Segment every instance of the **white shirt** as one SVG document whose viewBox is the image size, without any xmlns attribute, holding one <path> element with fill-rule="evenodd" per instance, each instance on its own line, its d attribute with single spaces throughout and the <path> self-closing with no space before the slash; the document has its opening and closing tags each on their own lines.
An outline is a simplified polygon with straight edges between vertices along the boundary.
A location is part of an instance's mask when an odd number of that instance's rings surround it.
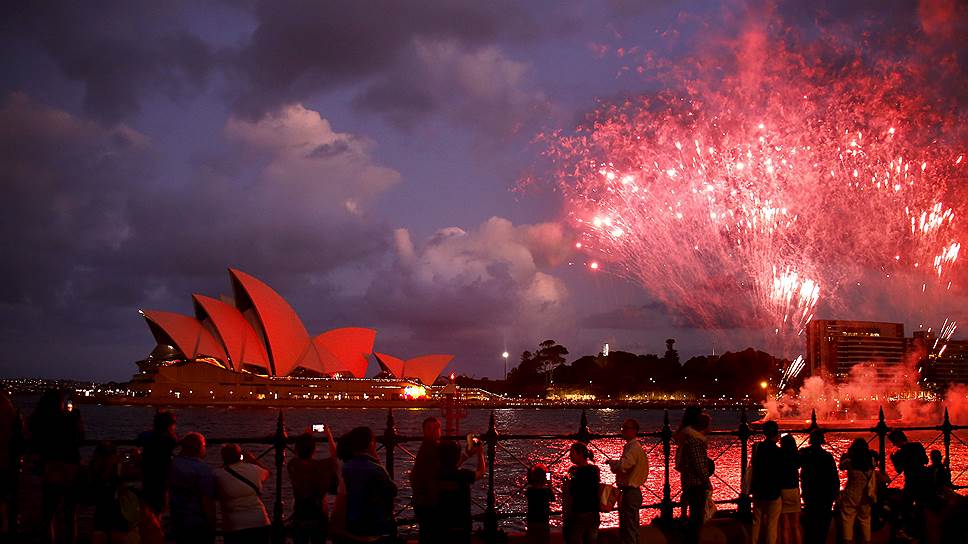
<svg viewBox="0 0 968 544">
<path fill-rule="evenodd" d="M 609 461 L 609 466 L 616 475 L 616 484 L 620 487 L 641 487 L 647 480 L 649 469 L 649 463 L 646 453 L 637 439 L 631 439 L 625 444 L 621 458 L 617 460 Z"/>
<path fill-rule="evenodd" d="M 270 521 L 263 503 L 261 499 L 254 489 L 220 467 L 214 471 L 216 479 L 217 495 L 221 509 L 222 525 L 224 531 L 229 532 L 270 525 Z M 269 478 L 269 472 L 265 469 L 254 464 L 240 462 L 229 466 L 232 470 L 257 486 L 261 492 L 262 484 Z"/>
</svg>

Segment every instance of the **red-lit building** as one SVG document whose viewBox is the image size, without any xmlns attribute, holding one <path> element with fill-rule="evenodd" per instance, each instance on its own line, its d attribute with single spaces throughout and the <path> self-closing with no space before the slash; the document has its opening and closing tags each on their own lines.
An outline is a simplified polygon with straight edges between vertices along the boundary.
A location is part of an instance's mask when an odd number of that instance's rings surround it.
<svg viewBox="0 0 968 544">
<path fill-rule="evenodd" d="M 226 300 L 194 294 L 194 316 L 159 310 L 141 310 L 157 345 L 149 356 L 138 363 L 141 371 L 132 381 L 132 387 L 142 395 L 182 399 L 197 395 L 218 400 L 237 399 L 292 398 L 341 400 L 346 394 L 361 399 L 386 397 L 389 392 L 420 385 L 430 386 L 454 357 L 450 355 L 427 355 L 406 360 L 373 351 L 376 334 L 374 329 L 353 327 L 334 329 L 312 337 L 287 301 L 262 281 L 239 270 L 229 269 L 233 298 Z M 383 380 L 365 379 L 370 354 L 375 355 L 382 369 Z"/>
</svg>

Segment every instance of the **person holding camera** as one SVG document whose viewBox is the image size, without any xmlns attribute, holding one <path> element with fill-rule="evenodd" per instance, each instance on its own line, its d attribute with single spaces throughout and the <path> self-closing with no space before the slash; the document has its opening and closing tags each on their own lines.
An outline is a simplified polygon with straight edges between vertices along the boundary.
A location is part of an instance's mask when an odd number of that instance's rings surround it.
<svg viewBox="0 0 968 544">
<path fill-rule="evenodd" d="M 486 465 L 483 449 L 479 439 L 471 437 L 468 441 L 466 459 L 474 458 L 476 462 L 475 470 L 460 468 L 464 459 L 460 445 L 453 441 L 441 442 L 439 451 L 440 465 L 437 481 L 437 511 L 436 516 L 439 534 L 435 536 L 435 541 L 451 543 L 470 543 L 472 530 L 471 505 L 471 485 L 485 475 Z"/>
<path fill-rule="evenodd" d="M 269 471 L 250 454 L 244 453 L 237 444 L 226 444 L 221 449 L 222 466 L 214 471 L 218 500 L 221 510 L 225 544 L 261 544 L 270 542 L 270 520 L 261 498 L 263 484 L 269 477 Z"/>
<path fill-rule="evenodd" d="M 335 496 L 338 491 L 339 478 L 336 457 L 336 445 L 329 426 L 325 426 L 323 431 L 328 445 L 329 457 L 321 459 L 313 458 L 316 447 L 316 439 L 310 431 L 297 436 L 294 445 L 296 456 L 288 462 L 287 469 L 292 489 L 294 503 L 291 520 L 292 526 L 292 537 L 294 544 L 325 544 L 329 528 L 329 507 L 327 503 L 327 494 Z"/>
</svg>

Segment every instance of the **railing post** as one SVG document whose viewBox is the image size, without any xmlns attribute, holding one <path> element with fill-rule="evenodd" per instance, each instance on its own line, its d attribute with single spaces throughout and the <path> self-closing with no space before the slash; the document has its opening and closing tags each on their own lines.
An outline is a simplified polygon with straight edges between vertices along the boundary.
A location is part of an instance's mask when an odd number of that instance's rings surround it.
<svg viewBox="0 0 968 544">
<path fill-rule="evenodd" d="M 806 429 L 808 433 L 813 433 L 811 432 L 819 428 L 817 420 L 816 410 L 817 409 L 813 408 L 811 414 L 811 421 L 809 427 Z"/>
<path fill-rule="evenodd" d="M 944 463 L 946 468 L 950 471 L 950 452 L 951 436 L 953 427 L 950 421 L 948 408 L 946 407 L 944 411 L 944 419 L 942 425 L 942 429 L 945 452 L 945 456 Z"/>
<path fill-rule="evenodd" d="M 484 438 L 487 445 L 487 451 L 488 487 L 486 499 L 486 508 L 484 518 L 484 526 L 485 540 L 488 542 L 496 542 L 498 533 L 497 521 L 496 502 L 494 487 L 495 464 L 497 437 L 495 418 L 493 410 L 490 415 L 488 429 Z"/>
<path fill-rule="evenodd" d="M 750 498 L 745 487 L 745 483 L 747 478 L 749 455 L 749 449 L 748 444 L 751 433 L 747 418 L 746 410 L 744 407 L 741 413 L 740 423 L 738 431 L 738 437 L 741 443 L 741 462 L 740 469 L 741 477 L 740 492 L 737 501 L 737 509 L 739 514 L 746 516 L 751 515 L 751 505 Z"/>
<path fill-rule="evenodd" d="M 388 408 L 388 413 L 386 421 L 386 426 L 383 437 L 386 462 L 385 467 L 391 479 L 395 479 L 395 446 L 397 435 L 395 427 L 395 422 L 392 408 Z"/>
<path fill-rule="evenodd" d="M 285 531 L 283 502 L 282 498 L 283 484 L 283 477 L 287 436 L 283 411 L 280 409 L 277 420 L 277 424 L 273 439 L 273 446 L 275 450 L 275 469 L 276 473 L 275 488 L 275 495 L 273 511 L 273 540 L 274 544 L 284 544 L 286 539 Z"/>
<path fill-rule="evenodd" d="M 673 503 L 671 498 L 670 471 L 671 444 L 673 433 L 671 428 L 668 409 L 664 410 L 664 419 L 661 437 L 663 447 L 664 465 L 663 491 L 660 518 L 664 523 L 671 523 L 673 519 Z"/>
<path fill-rule="evenodd" d="M 580 423 L 578 431 L 576 434 L 576 440 L 582 442 L 588 443 L 590 440 L 590 432 L 588 428 L 588 424 L 586 412 L 583 408 L 581 414 Z"/>
<path fill-rule="evenodd" d="M 886 472 L 886 437 L 889 431 L 889 429 L 886 423 L 883 407 L 879 409 L 878 423 L 874 429 L 878 436 L 879 448 L 878 459 L 879 468 L 882 472 Z"/>
</svg>

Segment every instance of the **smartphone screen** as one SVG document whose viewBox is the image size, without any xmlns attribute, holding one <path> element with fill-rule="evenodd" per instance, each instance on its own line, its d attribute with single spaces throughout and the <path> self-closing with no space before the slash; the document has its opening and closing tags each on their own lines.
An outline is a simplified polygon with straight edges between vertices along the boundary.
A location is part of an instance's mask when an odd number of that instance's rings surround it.
<svg viewBox="0 0 968 544">
<path fill-rule="evenodd" d="M 325 432 L 325 425 L 323 424 L 313 424 L 312 427 L 313 432 Z"/>
<path fill-rule="evenodd" d="M 551 480 L 551 475 L 550 473 L 546 473 L 545 476 L 546 476 L 546 480 L 549 481 Z"/>
</svg>

